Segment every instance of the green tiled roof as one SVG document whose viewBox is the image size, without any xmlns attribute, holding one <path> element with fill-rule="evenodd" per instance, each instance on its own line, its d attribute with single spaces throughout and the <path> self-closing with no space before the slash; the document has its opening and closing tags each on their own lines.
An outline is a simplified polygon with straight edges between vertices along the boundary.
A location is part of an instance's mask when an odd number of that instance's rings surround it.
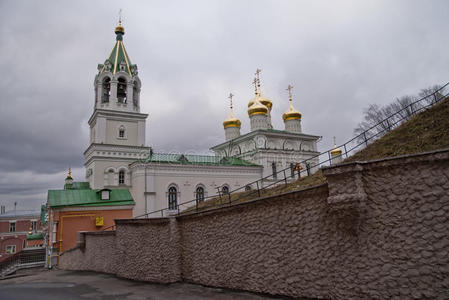
<svg viewBox="0 0 449 300">
<path fill-rule="evenodd" d="M 131 76 L 132 76 L 131 69 L 132 66 L 131 61 L 126 51 L 122 39 L 123 41 L 123 34 L 125 33 L 116 32 L 116 42 L 111 52 L 111 53 L 107 59 L 111 64 L 111 72 L 114 74 L 121 70 L 120 69 L 119 67 L 121 62 L 125 62 L 126 66 L 125 71 Z M 101 68 L 100 73 L 104 72 L 105 70 L 104 65 L 100 65 Z"/>
<path fill-rule="evenodd" d="M 70 206 L 111 206 L 130 205 L 134 205 L 135 203 L 128 189 L 118 189 L 110 190 L 110 200 L 101 200 L 101 195 L 100 190 L 84 189 L 71 189 L 67 190 L 48 190 L 48 202 L 51 208 L 57 207 Z"/>
<path fill-rule="evenodd" d="M 176 154 L 172 154 L 152 153 L 148 158 L 146 162 L 164 163 L 183 164 L 211 165 L 234 166 L 259 166 L 257 165 L 239 158 L 201 155 Z"/>
<path fill-rule="evenodd" d="M 42 233 L 39 233 L 35 234 L 27 235 L 27 240 L 38 240 L 43 239 L 43 235 Z"/>
</svg>

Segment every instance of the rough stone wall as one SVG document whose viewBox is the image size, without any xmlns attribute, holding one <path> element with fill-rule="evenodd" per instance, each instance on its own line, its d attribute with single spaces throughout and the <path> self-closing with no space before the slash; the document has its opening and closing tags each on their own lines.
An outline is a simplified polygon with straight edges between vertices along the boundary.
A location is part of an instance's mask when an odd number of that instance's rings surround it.
<svg viewBox="0 0 449 300">
<path fill-rule="evenodd" d="M 339 165 L 323 170 L 329 184 L 318 187 L 245 203 L 214 211 L 168 219 L 138 220 L 118 220 L 115 244 L 116 254 L 109 255 L 116 264 L 116 274 L 126 278 L 159 282 L 187 281 L 207 285 L 298 297 L 345 299 L 449 299 L 449 150 L 370 162 Z M 96 244 L 107 243 L 88 233 L 85 251 L 76 249 L 63 256 L 71 262 L 63 262 L 66 268 L 100 270 L 107 265 L 96 263 L 97 269 L 89 265 L 92 257 L 97 257 L 101 248 Z M 89 247 L 90 242 L 97 247 Z"/>
<path fill-rule="evenodd" d="M 87 270 L 115 274 L 117 271 L 117 261 L 116 240 L 116 231 L 105 231 L 103 232 L 80 232 L 78 236 L 78 246 L 71 249 L 65 252 L 60 256 L 59 267 L 64 269 L 81 270 Z"/>
<path fill-rule="evenodd" d="M 117 275 L 128 279 L 166 283 L 176 282 L 181 280 L 181 269 L 180 236 L 175 218 L 162 218 L 156 219 L 116 220 L 117 224 L 117 241 L 116 245 L 117 253 Z"/>
</svg>

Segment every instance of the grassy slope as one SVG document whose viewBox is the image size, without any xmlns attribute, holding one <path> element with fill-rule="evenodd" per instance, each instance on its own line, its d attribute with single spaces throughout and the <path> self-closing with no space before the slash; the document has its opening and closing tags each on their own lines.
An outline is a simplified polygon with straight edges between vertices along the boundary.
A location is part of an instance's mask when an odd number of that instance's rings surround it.
<svg viewBox="0 0 449 300">
<path fill-rule="evenodd" d="M 413 117 L 409 120 L 347 159 L 343 162 L 358 161 L 365 161 L 370 160 L 423 152 L 445 148 L 449 148 L 449 99 L 446 100 L 425 111 Z M 321 171 L 321 170 L 312 175 L 287 184 L 288 185 L 281 184 L 275 187 L 263 190 L 260 196 L 264 197 L 305 188 L 318 185 L 327 182 Z M 199 204 L 199 208 L 203 209 L 208 208 L 217 207 L 229 204 L 229 199 L 226 195 L 221 198 L 214 198 Z M 230 195 L 232 203 L 243 202 L 260 197 L 256 191 L 244 192 Z M 186 211 L 191 211 L 194 207 Z"/>
<path fill-rule="evenodd" d="M 417 153 L 435 150 L 449 147 L 449 98 L 433 107 L 414 116 L 409 120 L 366 147 L 344 161 L 347 162 L 359 160 L 364 161 Z"/>
</svg>

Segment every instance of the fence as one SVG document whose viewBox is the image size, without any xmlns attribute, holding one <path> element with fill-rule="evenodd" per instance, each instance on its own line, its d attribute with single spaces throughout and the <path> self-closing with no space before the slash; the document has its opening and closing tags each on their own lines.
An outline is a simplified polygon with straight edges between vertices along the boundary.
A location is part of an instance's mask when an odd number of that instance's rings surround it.
<svg viewBox="0 0 449 300">
<path fill-rule="evenodd" d="M 177 215 L 183 212 L 201 212 L 211 208 L 215 209 L 216 205 L 210 206 L 204 205 L 209 199 L 216 199 L 219 204 L 224 204 L 228 205 L 246 198 L 256 195 L 260 197 L 266 189 L 283 183 L 287 184 L 295 179 L 295 172 L 301 177 L 310 175 L 312 171 L 324 166 L 332 165 L 332 159 L 331 151 L 334 149 L 330 149 L 300 162 L 301 170 L 293 171 L 291 166 L 273 173 L 258 180 L 249 183 L 242 187 L 230 191 L 224 192 L 218 188 L 217 194 L 199 199 L 195 199 L 181 203 L 174 203 L 169 207 L 162 209 L 153 211 L 134 218 L 162 217 L 170 215 Z M 359 134 L 350 140 L 338 146 L 342 150 L 341 157 L 346 158 L 365 147 L 372 141 L 382 136 L 389 131 L 402 124 L 404 120 L 408 120 L 412 116 L 434 105 L 447 98 L 449 93 L 443 94 L 445 89 L 449 84 L 449 82 L 432 93 L 413 102 Z M 105 229 L 113 229 L 114 226 Z"/>
<path fill-rule="evenodd" d="M 13 273 L 19 269 L 25 268 L 36 267 L 45 265 L 45 248 L 41 248 L 37 249 L 25 249 L 15 254 L 10 256 L 4 260 L 0 262 L 0 277 L 3 277 Z"/>
</svg>

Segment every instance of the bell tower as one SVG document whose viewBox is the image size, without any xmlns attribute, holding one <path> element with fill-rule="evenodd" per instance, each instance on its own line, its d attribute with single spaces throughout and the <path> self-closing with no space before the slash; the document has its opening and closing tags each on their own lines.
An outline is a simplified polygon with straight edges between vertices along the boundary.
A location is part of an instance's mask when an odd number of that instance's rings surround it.
<svg viewBox="0 0 449 300">
<path fill-rule="evenodd" d="M 131 183 L 128 165 L 146 155 L 150 148 L 145 146 L 145 131 L 147 114 L 140 113 L 140 96 L 141 82 L 138 76 L 137 65 L 132 64 L 123 42 L 125 31 L 120 18 L 114 32 L 116 36 L 112 51 L 103 64 L 98 65 L 98 71 L 94 81 L 95 99 L 93 113 L 88 122 L 90 129 L 90 145 L 84 153 L 86 172 L 86 179 L 94 189 L 109 187 L 130 187 Z"/>
</svg>

